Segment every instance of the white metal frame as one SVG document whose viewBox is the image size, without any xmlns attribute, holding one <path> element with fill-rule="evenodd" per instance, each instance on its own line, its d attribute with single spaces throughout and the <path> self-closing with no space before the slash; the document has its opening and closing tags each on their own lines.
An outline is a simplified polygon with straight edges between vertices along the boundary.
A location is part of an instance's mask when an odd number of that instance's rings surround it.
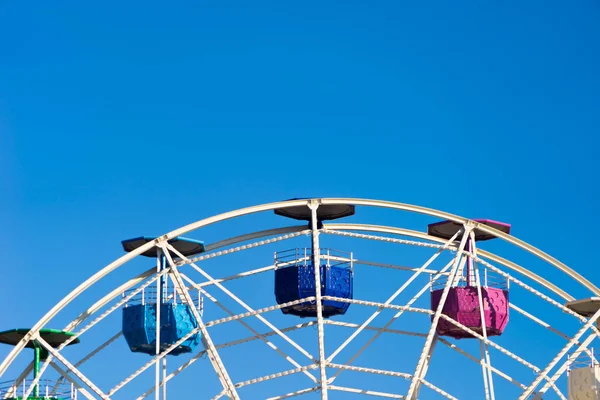
<svg viewBox="0 0 600 400">
<path fill-rule="evenodd" d="M 286 201 L 245 208 L 201 220 L 168 233 L 121 257 L 93 275 L 52 308 L 8 355 L 0 366 L 1 377 L 29 340 L 34 339 L 46 346 L 50 354 L 40 372 L 40 377 L 48 366 L 63 371 L 52 362 L 54 357 L 68 369 L 59 375 L 73 383 L 72 374 L 100 398 L 107 398 L 137 376 L 139 370 L 106 394 L 78 370 L 79 366 L 117 338 L 118 334 L 74 365 L 60 353 L 66 344 L 56 349 L 50 348 L 39 335 L 39 330 L 82 293 L 133 258 L 155 246 L 164 250 L 169 263 L 168 271 L 164 271 L 175 283 L 184 301 L 192 303 L 185 281 L 201 291 L 213 302 L 221 304 L 204 289 L 209 286 L 216 286 L 248 311 L 235 315 L 220 304 L 229 317 L 204 323 L 197 309 L 194 316 L 198 320 L 205 350 L 209 357 L 223 386 L 223 393 L 231 398 L 239 398 L 237 388 L 295 373 L 305 373 L 317 386 L 273 398 L 285 398 L 320 390 L 322 399 L 327 399 L 329 390 L 339 390 L 353 393 L 395 398 L 403 396 L 331 385 L 341 371 L 350 369 L 390 375 L 396 373 L 349 365 L 365 347 L 345 365 L 332 363 L 334 357 L 363 330 L 377 330 L 377 336 L 384 332 L 390 332 L 389 323 L 382 328 L 372 327 L 371 323 L 384 307 L 399 310 L 397 316 L 406 311 L 433 313 L 429 310 L 416 309 L 410 306 L 420 294 L 405 306 L 391 304 L 395 297 L 401 292 L 422 272 L 448 275 L 444 295 L 452 279 L 463 266 L 467 254 L 485 267 L 500 273 L 516 284 L 584 322 L 580 331 L 571 338 L 532 315 L 511 304 L 511 308 L 569 341 L 546 368 L 541 370 L 487 338 L 486 330 L 482 328 L 483 335 L 470 332 L 481 341 L 482 356 L 479 360 L 444 339 L 436 337 L 435 326 L 441 317 L 466 330 L 470 330 L 440 313 L 445 299 L 443 295 L 425 340 L 425 345 L 414 373 L 409 376 L 411 383 L 406 398 L 415 399 L 422 384 L 449 398 L 455 398 L 425 380 L 428 365 L 435 343 L 440 342 L 481 364 L 486 390 L 486 398 L 494 399 L 493 375 L 499 376 L 524 389 L 521 400 L 533 393 L 538 385 L 545 381 L 536 398 L 550 388 L 564 398 L 554 383 L 567 367 L 565 362 L 550 378 L 549 373 L 574 345 L 579 352 L 586 348 L 600 333 L 593 325 L 599 314 L 589 319 L 577 315 L 555 300 L 508 274 L 486 260 L 493 262 L 525 276 L 564 300 L 574 300 L 571 296 L 555 285 L 512 262 L 478 249 L 469 253 L 464 250 L 464 242 L 474 229 L 488 233 L 535 255 L 560 270 L 595 295 L 600 295 L 600 289 L 574 271 L 547 254 L 520 240 L 485 225 L 447 213 L 418 206 L 375 200 L 334 198 Z M 195 263 L 204 260 L 277 242 L 310 233 L 313 240 L 316 287 L 317 321 L 319 358 L 315 359 L 311 354 L 288 337 L 285 333 L 307 323 L 280 330 L 265 319 L 262 314 L 279 309 L 286 305 L 275 306 L 256 310 L 249 306 L 221 284 L 227 281 L 273 270 L 274 265 L 224 278 L 214 278 Z M 427 270 L 429 262 L 419 268 L 402 267 L 362 260 L 362 265 L 412 270 L 415 274 L 384 304 L 355 299 L 340 299 L 323 296 L 320 290 L 319 233 L 335 234 L 442 249 L 448 247 L 458 252 L 450 272 Z M 223 220 L 280 208 L 307 205 L 312 211 L 311 227 L 299 226 L 279 228 L 242 235 L 206 246 L 207 252 L 234 244 L 275 235 L 281 236 L 210 253 L 188 259 L 177 252 L 168 242 L 172 238 Z M 454 221 L 463 224 L 467 230 L 458 248 L 445 241 L 422 233 L 399 228 L 354 224 L 329 224 L 318 230 L 316 215 L 319 205 L 350 204 L 409 211 Z M 234 384 L 220 358 L 217 349 L 257 339 L 263 340 L 270 347 L 293 364 L 295 369 Z M 354 326 L 355 330 L 339 348 L 327 357 L 324 348 L 324 326 L 334 321 L 324 321 L 321 300 L 329 299 L 377 307 L 377 311 L 362 324 Z M 123 291 L 144 284 L 158 283 L 160 274 L 151 269 L 117 287 L 70 323 L 66 329 L 72 330 L 107 306 Z M 507 374 L 492 366 L 488 347 L 492 347 L 529 367 L 539 375 L 528 387 L 517 382 Z M 250 330 L 254 336 L 238 342 L 215 346 L 207 330 L 212 326 L 236 320 Z M 162 387 L 162 397 L 166 400 L 166 383 L 198 358 L 167 376 L 165 357 L 169 349 L 161 353 L 157 339 L 156 355 L 148 364 L 156 366 L 156 385 L 140 398 L 154 391 L 157 400 Z M 312 364 L 303 366 L 264 338 L 276 334 L 308 357 Z M 207 282 L 195 283 L 177 269 L 184 265 L 190 265 L 206 278 Z M 262 334 L 253 329 L 241 319 L 255 316 L 271 330 Z M 356 233 L 352 231 L 367 231 L 405 236 L 426 240 L 422 242 Z M 76 334 L 73 341 L 117 308 L 113 305 Z M 481 277 L 476 276 L 481 311 Z M 327 379 L 327 368 L 337 369 L 339 373 Z M 320 375 L 319 381 L 308 371 L 318 368 Z M 77 384 L 84 397 L 90 396 L 85 388 Z M 592 332 L 582 343 L 578 340 L 587 332 Z M 157 323 L 156 337 L 160 338 L 160 329 Z M 173 260 L 171 253 L 178 255 L 178 260 Z M 163 364 L 161 377 L 160 370 L 161 359 Z M 20 380 L 27 374 L 26 368 Z"/>
</svg>

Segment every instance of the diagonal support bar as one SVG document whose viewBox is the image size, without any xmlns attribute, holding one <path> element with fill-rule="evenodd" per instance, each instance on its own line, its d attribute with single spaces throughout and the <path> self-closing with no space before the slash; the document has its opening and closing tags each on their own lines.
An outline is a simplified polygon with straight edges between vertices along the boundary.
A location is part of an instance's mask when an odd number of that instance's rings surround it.
<svg viewBox="0 0 600 400">
<path fill-rule="evenodd" d="M 168 247 L 171 251 L 176 250 L 165 241 L 159 244 L 162 248 L 170 266 L 170 270 L 175 284 L 189 306 L 196 319 L 202 334 L 202 341 L 207 351 L 209 359 L 214 368 L 223 387 L 228 396 L 233 399 L 239 400 L 240 398 L 234 385 L 217 351 L 205 325 L 198 311 L 194 306 L 194 302 L 186 288 L 177 267 L 173 261 L 169 251 L 165 251 L 164 247 Z"/>
<path fill-rule="evenodd" d="M 56 350 L 50 345 L 37 333 L 34 337 L 47 351 L 59 361 L 70 371 L 76 376 L 97 395 L 104 400 L 110 400 L 110 398 L 104 393 L 90 380 Z M 47 361 L 48 364 L 51 361 Z"/>
<path fill-rule="evenodd" d="M 75 380 L 70 377 L 66 371 L 65 371 L 54 363 L 53 362 L 49 364 L 53 368 L 61 375 L 61 379 L 64 379 L 70 382 L 76 388 L 78 392 L 82 394 L 86 399 L 91 400 L 95 400 L 95 398 L 84 388 Z M 51 393 L 50 396 L 54 396 L 54 393 Z"/>
<path fill-rule="evenodd" d="M 430 349 L 437 335 L 437 326 L 451 286 L 457 274 L 457 271 L 460 270 L 466 259 L 463 254 L 469 233 L 475 227 L 472 225 L 466 225 L 459 232 L 464 231 L 461 242 L 456 255 L 454 265 L 451 270 L 447 281 L 444 288 L 436 311 L 423 349 L 415 370 L 406 398 L 409 400 L 416 400 L 420 386 L 421 379 L 424 377 L 427 370 L 428 360 L 430 357 Z"/>
</svg>

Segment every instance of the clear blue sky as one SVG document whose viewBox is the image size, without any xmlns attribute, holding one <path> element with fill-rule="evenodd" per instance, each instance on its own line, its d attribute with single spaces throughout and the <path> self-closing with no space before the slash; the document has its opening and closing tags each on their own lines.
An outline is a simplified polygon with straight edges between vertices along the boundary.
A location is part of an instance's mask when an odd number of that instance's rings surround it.
<svg viewBox="0 0 600 400">
<path fill-rule="evenodd" d="M 461 7 L 449 2 L 251 2 L 178 2 L 4 2 L 0 6 L 0 227 L 4 298 L 19 299 L 18 311 L 11 305 L 0 306 L 3 328 L 31 325 L 64 294 L 96 270 L 120 255 L 119 241 L 132 235 L 159 234 L 200 218 L 240 207 L 293 197 L 336 196 L 379 198 L 428 206 L 471 217 L 488 217 L 513 223 L 515 235 L 551 253 L 593 280 L 599 281 L 593 251 L 596 231 L 599 172 L 598 160 L 600 93 L 600 8 L 596 2 L 510 1 L 497 6 L 489 2 L 469 2 Z M 32 292 L 32 276 L 51 289 L 39 302 L 21 296 Z"/>
</svg>

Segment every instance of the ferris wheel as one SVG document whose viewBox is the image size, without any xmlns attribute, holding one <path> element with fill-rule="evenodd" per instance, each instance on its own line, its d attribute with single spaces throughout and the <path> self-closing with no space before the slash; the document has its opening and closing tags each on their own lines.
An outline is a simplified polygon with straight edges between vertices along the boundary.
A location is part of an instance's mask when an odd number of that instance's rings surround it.
<svg viewBox="0 0 600 400">
<path fill-rule="evenodd" d="M 305 198 L 253 206 L 202 219 L 161 236 L 142 236 L 115 242 L 115 248 L 102 251 L 123 255 L 97 272 L 57 303 L 31 328 L 6 329 L 0 333 L 0 342 L 12 346 L 0 366 L 0 399 L 219 399 L 356 398 L 363 397 L 405 399 L 600 399 L 600 367 L 593 348 L 600 334 L 595 324 L 600 314 L 600 288 L 550 255 L 515 237 L 509 224 L 487 219 L 469 219 L 429 208 L 387 201 L 349 198 Z"/>
</svg>

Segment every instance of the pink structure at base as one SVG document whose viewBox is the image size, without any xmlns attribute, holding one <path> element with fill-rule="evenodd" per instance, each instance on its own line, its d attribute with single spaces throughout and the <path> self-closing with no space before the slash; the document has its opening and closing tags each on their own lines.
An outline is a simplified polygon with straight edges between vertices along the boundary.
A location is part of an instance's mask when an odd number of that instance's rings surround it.
<svg viewBox="0 0 600 400">
<path fill-rule="evenodd" d="M 482 327 L 479 306 L 477 286 L 467 286 L 463 287 L 450 287 L 442 313 L 482 335 Z M 502 334 L 508 322 L 509 303 L 507 290 L 487 287 L 481 287 L 487 336 L 497 336 Z M 443 336 L 448 336 L 459 339 L 464 338 L 471 338 L 475 337 L 441 317 L 436 328 L 438 335 Z M 443 291 L 439 289 L 431 292 L 431 305 L 433 311 L 437 310 Z"/>
</svg>

